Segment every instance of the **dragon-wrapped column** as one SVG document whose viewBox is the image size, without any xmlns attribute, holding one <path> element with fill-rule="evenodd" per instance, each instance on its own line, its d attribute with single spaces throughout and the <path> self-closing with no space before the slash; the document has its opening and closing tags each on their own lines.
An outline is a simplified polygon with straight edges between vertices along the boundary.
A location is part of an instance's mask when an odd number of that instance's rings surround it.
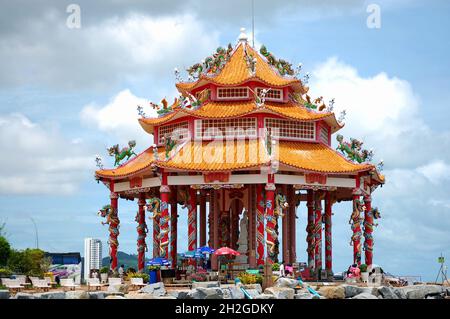
<svg viewBox="0 0 450 319">
<path fill-rule="evenodd" d="M 350 243 L 353 247 L 353 263 L 359 265 L 361 264 L 361 238 L 362 234 L 361 227 L 361 214 L 364 206 L 360 199 L 360 192 L 357 188 L 353 192 L 353 210 L 349 222 L 351 225 L 352 232 L 353 232 Z"/>
<path fill-rule="evenodd" d="M 153 258 L 155 258 L 159 256 L 159 251 L 160 251 L 159 247 L 159 243 L 160 225 L 159 227 L 160 220 L 160 216 L 158 213 L 158 215 L 153 217 Z"/>
<path fill-rule="evenodd" d="M 315 270 L 317 278 L 319 278 L 322 267 L 322 213 L 321 196 L 317 191 L 315 201 L 315 219 L 314 223 L 315 245 Z"/>
<path fill-rule="evenodd" d="M 176 197 L 171 203 L 171 210 L 170 208 L 171 218 L 170 225 L 171 230 L 170 243 L 170 255 L 172 263 L 172 267 L 176 268 L 177 260 L 177 229 L 178 217 L 177 204 Z M 176 192 L 172 193 L 176 196 Z"/>
<path fill-rule="evenodd" d="M 161 214 L 159 223 L 160 227 L 159 241 L 159 248 L 160 252 L 159 256 L 165 258 L 169 259 L 169 230 L 170 232 L 169 223 L 170 220 L 168 206 L 169 206 L 170 188 L 167 184 L 167 175 L 164 171 L 162 174 L 162 181 L 160 189 L 161 205 Z"/>
<path fill-rule="evenodd" d="M 327 272 L 327 276 L 330 278 L 333 274 L 332 269 L 332 208 L 331 195 L 329 191 L 327 191 L 325 197 L 325 267 Z"/>
<path fill-rule="evenodd" d="M 256 187 L 256 211 L 257 229 L 257 233 L 256 237 L 257 239 L 256 256 L 257 260 L 257 265 L 264 265 L 264 209 L 265 205 L 263 189 L 263 185 L 259 184 Z"/>
<path fill-rule="evenodd" d="M 306 237 L 307 245 L 308 267 L 311 273 L 314 269 L 314 257 L 315 247 L 314 224 L 314 202 L 313 200 L 314 194 L 313 190 L 308 190 L 307 193 L 307 225 L 306 229 L 307 233 L 307 239 Z"/>
<path fill-rule="evenodd" d="M 266 231 L 267 235 L 266 239 L 267 253 L 267 261 L 271 264 L 277 262 L 278 257 L 276 252 L 276 248 L 277 236 L 275 229 L 277 220 L 274 214 L 274 200 L 275 192 L 276 188 L 274 182 L 274 175 L 269 173 L 268 178 L 268 182 L 265 188 L 266 192 L 266 217 L 267 221 L 266 226 Z"/>
<path fill-rule="evenodd" d="M 195 250 L 197 247 L 197 192 L 194 188 L 189 188 L 188 192 L 189 192 L 188 216 L 188 250 L 191 251 Z"/>
<path fill-rule="evenodd" d="M 372 196 L 368 195 L 364 197 L 365 206 L 364 217 L 364 238 L 365 264 L 368 266 L 372 265 L 373 253 L 373 235 L 374 217 L 372 213 L 371 202 L 371 197 Z"/>
<path fill-rule="evenodd" d="M 110 236 L 108 242 L 110 246 L 110 266 L 112 271 L 116 270 L 118 265 L 117 256 L 117 251 L 119 243 L 118 240 L 119 231 L 119 227 L 120 221 L 118 217 L 118 196 L 116 192 L 111 192 L 110 196 L 111 206 L 111 210 L 109 218 L 109 228 Z"/>
<path fill-rule="evenodd" d="M 137 241 L 138 261 L 138 271 L 141 272 L 144 270 L 145 257 L 145 253 L 147 250 L 146 240 L 145 242 L 147 231 L 147 226 L 145 220 L 145 205 L 146 203 L 145 198 L 145 194 L 141 193 L 139 197 L 138 206 L 138 211 L 135 219 L 138 224 L 137 229 L 138 237 Z"/>
</svg>

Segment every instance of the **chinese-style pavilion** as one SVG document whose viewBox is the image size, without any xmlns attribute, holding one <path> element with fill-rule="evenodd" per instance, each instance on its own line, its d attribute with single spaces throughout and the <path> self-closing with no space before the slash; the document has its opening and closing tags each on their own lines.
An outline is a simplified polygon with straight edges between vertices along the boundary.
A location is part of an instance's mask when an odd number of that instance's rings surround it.
<svg viewBox="0 0 450 319">
<path fill-rule="evenodd" d="M 331 135 L 344 127 L 332 111 L 332 105 L 327 107 L 318 99 L 311 101 L 305 81 L 300 81 L 288 62 L 276 59 L 263 45 L 259 53 L 248 44 L 246 34 L 242 29 L 238 42 L 234 47 L 218 48 L 216 53 L 188 69 L 191 78 L 184 82 L 177 71 L 179 97 L 171 105 L 164 99 L 160 105 L 151 103 L 157 110 L 158 118 L 147 118 L 141 108 L 139 123 L 148 134 L 152 135 L 155 144 L 116 168 L 96 170 L 96 178 L 109 187 L 111 203 L 100 210 L 110 227 L 110 241 L 111 269 L 116 269 L 119 226 L 118 199 L 137 200 L 138 210 L 136 217 L 138 235 L 137 246 L 140 272 L 144 267 L 147 228 L 145 218 L 145 210 L 152 212 L 153 230 L 153 255 L 169 258 L 175 266 L 177 255 L 177 225 L 179 218 L 188 218 L 188 250 L 207 245 L 215 249 L 225 246 L 237 249 L 240 236 L 240 220 L 246 218 L 246 262 L 251 269 L 265 263 L 278 261 L 280 243 L 282 258 L 287 263 L 296 263 L 296 226 L 306 227 L 306 245 L 308 268 L 318 275 L 324 266 L 328 275 L 332 275 L 332 205 L 341 201 L 353 201 L 353 211 L 350 217 L 354 262 L 361 264 L 361 254 L 364 249 L 366 265 L 372 264 L 374 218 L 380 217 L 377 211 L 371 208 L 371 193 L 385 181 L 376 166 L 368 162 L 367 151 L 361 149 L 360 142 L 353 139 L 348 144 L 338 135 L 340 153 L 331 148 Z M 133 142 L 120 152 L 117 145 L 110 149 L 110 155 L 116 153 L 116 161 L 132 153 Z M 307 203 L 308 219 L 303 221 L 297 218 L 296 211 L 301 201 Z M 177 212 L 178 203 L 188 210 L 187 216 L 179 216 Z M 217 270 L 217 259 L 213 255 L 212 268 Z M 282 243 L 278 240 L 281 232 Z"/>
</svg>

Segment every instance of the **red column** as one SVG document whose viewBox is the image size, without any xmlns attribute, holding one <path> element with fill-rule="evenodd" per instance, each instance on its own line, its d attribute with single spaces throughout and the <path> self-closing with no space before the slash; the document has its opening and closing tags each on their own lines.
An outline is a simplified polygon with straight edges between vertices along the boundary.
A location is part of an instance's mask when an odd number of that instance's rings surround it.
<svg viewBox="0 0 450 319">
<path fill-rule="evenodd" d="M 315 247 L 314 224 L 314 205 L 313 198 L 314 194 L 312 190 L 308 190 L 307 193 L 307 201 L 308 217 L 306 230 L 307 232 L 307 240 L 306 238 L 307 244 L 308 266 L 308 267 L 312 272 L 314 269 L 314 255 Z"/>
<path fill-rule="evenodd" d="M 319 278 L 321 269 L 322 269 L 322 209 L 320 197 L 319 193 L 316 193 L 315 206 L 315 227 L 314 231 L 315 235 L 315 269 L 317 278 Z"/>
<path fill-rule="evenodd" d="M 160 239 L 159 248 L 161 257 L 169 259 L 169 222 L 170 220 L 168 207 L 169 205 L 170 187 L 167 185 L 167 174 L 163 170 L 162 175 L 162 180 L 160 189 L 161 203 L 160 229 L 159 237 Z"/>
<path fill-rule="evenodd" d="M 296 262 L 296 209 L 296 205 L 295 190 L 293 186 L 289 186 L 289 192 L 290 196 L 289 207 L 289 244 L 290 254 L 289 263 L 292 263 L 291 264 Z"/>
<path fill-rule="evenodd" d="M 332 210 L 331 195 L 329 191 L 327 191 L 325 197 L 325 266 L 327 273 L 328 277 L 332 277 L 333 274 L 332 269 Z"/>
<path fill-rule="evenodd" d="M 217 203 L 217 196 L 218 192 L 215 190 L 211 190 L 210 209 L 213 215 L 212 221 L 213 227 L 213 237 L 212 241 L 214 250 L 219 248 L 219 209 Z M 214 255 L 212 256 L 211 265 L 213 270 L 218 270 L 218 262 L 217 257 L 218 256 Z"/>
<path fill-rule="evenodd" d="M 188 217 L 188 250 L 191 251 L 195 250 L 197 247 L 197 192 L 194 188 L 189 188 L 189 194 Z"/>
<path fill-rule="evenodd" d="M 283 216 L 281 219 L 282 219 L 282 260 L 286 263 L 288 263 L 290 258 L 289 237 L 289 233 L 288 222 L 290 209 L 288 209 L 282 212 Z M 290 206 L 289 195 L 287 192 L 287 186 L 283 184 L 282 189 L 283 195 L 285 196 Z"/>
<path fill-rule="evenodd" d="M 351 239 L 351 243 L 353 246 L 353 262 L 358 265 L 362 264 L 361 263 L 361 234 L 362 236 L 360 223 L 361 221 L 360 211 L 358 208 L 360 204 L 360 195 L 357 189 L 353 194 L 353 211 L 351 217 L 351 227 L 353 234 Z"/>
<path fill-rule="evenodd" d="M 268 182 L 265 188 L 266 192 L 266 216 L 267 220 L 266 227 L 266 231 L 267 235 L 266 239 L 267 253 L 267 263 L 273 263 L 277 261 L 278 257 L 276 253 L 276 243 L 277 237 L 275 229 L 275 225 L 276 221 L 274 214 L 274 194 L 276 188 L 274 182 L 274 175 L 269 173 L 268 178 Z"/>
<path fill-rule="evenodd" d="M 373 253 L 373 228 L 374 224 L 373 217 L 371 210 L 371 197 L 372 196 L 368 195 L 364 197 L 365 206 L 364 219 L 364 236 L 365 240 L 364 242 L 365 258 L 365 262 L 367 266 L 372 265 Z"/>
<path fill-rule="evenodd" d="M 141 272 L 144 270 L 145 256 L 145 252 L 147 251 L 146 240 L 147 226 L 145 220 L 145 206 L 146 202 L 144 193 L 140 193 L 138 203 L 138 212 L 136 217 L 136 221 L 138 222 L 137 230 L 138 234 L 137 244 L 138 258 L 138 271 Z"/>
<path fill-rule="evenodd" d="M 264 265 L 264 209 L 265 205 L 263 189 L 263 185 L 259 184 L 256 187 L 256 210 L 257 232 L 257 236 L 256 234 L 257 242 L 256 253 L 257 265 Z"/>
<path fill-rule="evenodd" d="M 178 218 L 177 205 L 176 198 L 172 201 L 170 210 L 171 212 L 171 236 L 170 241 L 171 245 L 170 252 L 172 263 L 172 267 L 176 269 L 177 261 L 177 228 Z M 173 194 L 176 194 L 175 190 Z"/>
<path fill-rule="evenodd" d="M 205 246 L 206 246 L 206 196 L 205 191 L 202 190 L 200 193 L 200 220 L 200 244 L 199 242 L 200 247 Z"/>
<path fill-rule="evenodd" d="M 109 229 L 110 235 L 109 239 L 110 251 L 110 266 L 113 271 L 117 269 L 117 251 L 119 243 L 118 240 L 119 231 L 119 227 L 120 221 L 118 217 L 118 194 L 112 191 L 110 195 L 111 206 L 111 210 L 109 220 Z"/>
</svg>

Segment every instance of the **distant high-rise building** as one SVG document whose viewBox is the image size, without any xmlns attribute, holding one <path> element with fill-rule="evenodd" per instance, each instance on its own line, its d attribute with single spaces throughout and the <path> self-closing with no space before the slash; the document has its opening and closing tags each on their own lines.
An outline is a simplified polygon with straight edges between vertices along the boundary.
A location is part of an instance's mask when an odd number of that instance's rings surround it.
<svg viewBox="0 0 450 319">
<path fill-rule="evenodd" d="M 85 238 L 84 253 L 84 279 L 89 278 L 90 271 L 93 269 L 100 269 L 102 264 L 102 244 L 101 240 L 97 239 L 89 238 Z"/>
</svg>

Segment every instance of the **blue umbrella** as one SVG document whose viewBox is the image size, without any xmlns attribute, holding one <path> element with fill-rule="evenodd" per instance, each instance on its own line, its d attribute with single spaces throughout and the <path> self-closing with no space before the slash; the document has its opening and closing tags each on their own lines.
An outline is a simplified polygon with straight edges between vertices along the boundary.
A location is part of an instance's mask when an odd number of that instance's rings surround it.
<svg viewBox="0 0 450 319">
<path fill-rule="evenodd" d="M 147 261 L 146 265 L 149 266 L 158 266 L 156 265 L 163 266 L 168 266 L 170 265 L 170 261 L 169 261 L 165 258 L 160 257 L 156 257 Z"/>
<path fill-rule="evenodd" d="M 198 249 L 196 250 L 202 254 L 210 254 L 214 253 L 215 249 L 211 248 L 207 246 L 203 246 L 203 247 L 196 248 Z"/>
</svg>

